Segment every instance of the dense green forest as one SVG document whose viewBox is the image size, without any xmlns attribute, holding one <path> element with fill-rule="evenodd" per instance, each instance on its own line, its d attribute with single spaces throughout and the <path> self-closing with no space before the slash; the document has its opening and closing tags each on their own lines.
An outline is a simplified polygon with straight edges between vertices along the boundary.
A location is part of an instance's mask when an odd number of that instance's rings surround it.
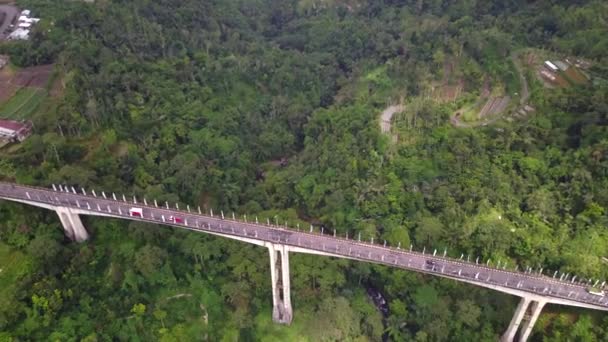
<svg viewBox="0 0 608 342">
<path fill-rule="evenodd" d="M 608 275 L 608 191 L 608 6 L 604 1 L 358 0 L 118 0 L 74 1 L 18 0 L 42 19 L 29 41 L 0 44 L 17 67 L 53 63 L 64 89 L 34 116 L 35 134 L 10 152 L 0 152 L 0 178 L 35 185 L 61 183 L 246 214 L 311 224 L 417 248 L 447 249 L 450 256 L 465 254 L 603 279 Z M 383 338 L 395 341 L 496 341 L 509 323 L 517 298 L 450 281 L 375 265 L 301 255 L 291 255 L 294 322 L 288 327 L 272 324 L 268 252 L 264 249 L 209 236 L 141 223 L 83 217 L 92 240 L 78 245 L 67 240 L 54 213 L 3 201 L 0 206 L 0 341 L 50 340 L 55 341 L 150 340 L 181 341 L 379 341 Z M 535 113 L 525 119 L 474 128 L 454 128 L 450 123 L 451 113 L 480 92 L 485 80 L 509 79 L 511 53 L 524 48 L 540 49 L 558 56 L 579 56 L 592 62 L 593 83 L 574 87 L 547 89 L 533 77 L 529 77 Z M 608 341 L 608 318 L 603 313 L 548 305 L 536 326 L 531 339 L 539 341 Z M 432 84 L 445 78 L 449 64 L 463 85 L 463 95 L 454 101 L 440 101 L 428 94 Z M 395 117 L 391 134 L 381 134 L 378 117 L 386 106 L 401 101 L 407 109 Z M 385 318 L 366 295 L 369 286 L 379 290 L 388 299 L 389 313 Z"/>
</svg>

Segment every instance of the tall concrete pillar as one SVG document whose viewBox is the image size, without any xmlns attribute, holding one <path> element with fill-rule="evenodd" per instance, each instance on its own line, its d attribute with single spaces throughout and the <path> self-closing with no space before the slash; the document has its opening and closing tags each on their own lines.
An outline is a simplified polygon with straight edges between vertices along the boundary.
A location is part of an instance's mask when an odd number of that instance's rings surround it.
<svg viewBox="0 0 608 342">
<path fill-rule="evenodd" d="M 285 245 L 281 245 L 281 259 L 282 263 L 281 267 L 283 279 L 282 278 L 283 289 L 282 287 L 283 297 L 283 302 L 285 310 L 285 314 L 284 318 L 287 324 L 291 323 L 293 316 L 293 311 L 291 303 L 290 290 L 290 276 L 289 255 L 288 251 Z"/>
<path fill-rule="evenodd" d="M 534 301 L 531 306 L 531 316 L 526 320 L 522 326 L 520 334 L 519 342 L 526 342 L 543 308 L 546 302 L 542 301 Z"/>
<path fill-rule="evenodd" d="M 531 301 L 531 300 L 525 297 L 522 297 L 519 303 L 507 329 L 500 339 L 501 342 L 512 342 L 524 316 Z"/>
<path fill-rule="evenodd" d="M 271 277 L 272 285 L 273 307 L 272 317 L 274 322 L 285 324 L 290 324 L 292 320 L 293 315 L 290 297 L 290 288 L 289 261 L 288 252 L 284 245 L 279 245 L 269 244 L 268 247 L 270 255 Z"/>
<path fill-rule="evenodd" d="M 64 229 L 65 233 L 70 239 L 74 241 L 81 242 L 87 240 L 89 236 L 80 219 L 78 214 L 72 212 L 70 208 L 61 207 L 57 207 L 56 210 Z"/>
</svg>

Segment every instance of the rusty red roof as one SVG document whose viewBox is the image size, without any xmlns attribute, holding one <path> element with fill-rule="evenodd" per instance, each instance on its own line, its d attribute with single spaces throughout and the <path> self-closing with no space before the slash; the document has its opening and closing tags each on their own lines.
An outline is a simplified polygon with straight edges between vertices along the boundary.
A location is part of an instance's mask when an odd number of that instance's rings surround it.
<svg viewBox="0 0 608 342">
<path fill-rule="evenodd" d="M 28 127 L 27 123 L 17 122 L 19 121 L 6 120 L 0 119 L 0 127 L 3 128 L 17 132 L 23 129 Z"/>
</svg>

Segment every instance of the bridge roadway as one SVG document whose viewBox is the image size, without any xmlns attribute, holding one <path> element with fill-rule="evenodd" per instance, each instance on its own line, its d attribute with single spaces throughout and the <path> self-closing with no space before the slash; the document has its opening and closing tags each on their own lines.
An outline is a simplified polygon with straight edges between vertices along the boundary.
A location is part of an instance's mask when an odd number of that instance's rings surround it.
<svg viewBox="0 0 608 342">
<path fill-rule="evenodd" d="M 214 216 L 200 214 L 186 211 L 117 200 L 106 193 L 106 199 L 99 193 L 94 196 L 82 190 L 75 194 L 72 189 L 60 191 L 0 182 L 0 198 L 54 210 L 58 207 L 67 207 L 78 214 L 119 218 L 170 226 L 232 238 L 260 245 L 268 243 L 286 245 L 290 251 L 339 257 L 375 263 L 447 278 L 545 302 L 608 311 L 608 299 L 587 293 L 585 284 L 531 273 L 488 267 L 484 264 L 480 264 L 391 247 L 305 231 L 290 230 L 272 225 L 251 223 Z M 129 210 L 133 207 L 143 208 L 143 218 L 129 216 Z M 184 223 L 168 222 L 169 216 L 182 218 Z"/>
</svg>

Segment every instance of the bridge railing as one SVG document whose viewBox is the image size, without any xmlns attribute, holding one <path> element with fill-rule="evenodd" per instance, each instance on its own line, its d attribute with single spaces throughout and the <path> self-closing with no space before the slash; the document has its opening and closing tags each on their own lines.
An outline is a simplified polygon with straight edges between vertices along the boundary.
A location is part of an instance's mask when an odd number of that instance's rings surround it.
<svg viewBox="0 0 608 342">
<path fill-rule="evenodd" d="M 309 231 L 305 229 L 297 229 L 296 231 L 302 234 L 324 237 L 372 247 L 394 252 L 405 252 L 445 261 L 471 265 L 488 270 L 501 270 L 499 267 L 492 268 L 487 264 L 469 261 L 470 260 L 457 259 L 434 254 L 429 254 L 424 251 L 420 252 L 413 249 L 411 244 L 409 250 L 387 245 L 373 244 L 373 238 L 371 242 L 345 238 L 339 235 L 325 234 L 323 232 Z M 0 182 L 0 184 L 11 185 L 18 187 L 35 189 L 47 192 L 55 192 L 71 194 L 83 199 L 101 199 L 94 190 L 87 192 L 81 187 L 81 193 L 72 186 L 61 186 L 64 191 L 37 186 L 29 186 L 16 185 L 12 183 Z M 273 229 L 294 231 L 294 227 L 283 226 L 275 224 L 260 222 L 253 223 L 245 220 L 231 219 L 222 215 L 221 219 L 225 221 L 231 221 L 243 224 L 258 225 Z M 153 206 L 149 203 L 133 202 L 132 204 L 142 207 L 146 207 L 150 209 L 158 209 L 169 210 L 175 212 L 187 213 L 191 215 L 195 213 L 178 208 L 165 208 L 161 205 Z M 531 271 L 508 270 L 503 266 L 502 270 L 513 273 L 530 276 L 536 276 L 551 279 L 556 278 L 550 278 L 541 273 L 535 273 Z M 198 211 L 198 215 L 219 219 L 219 217 L 215 215 Z M 115 197 L 117 202 L 126 203 L 132 203 L 127 200 L 120 200 L 121 197 L 126 199 L 126 196 Z M 102 198 L 112 202 L 115 198 L 108 198 L 107 195 Z M 577 284 L 581 286 L 586 284 L 570 282 L 570 284 Z M 22 199 L 35 200 L 23 197 Z M 53 204 L 52 202 L 44 202 L 46 203 Z M 564 283 L 569 283 L 561 279 Z"/>
<path fill-rule="evenodd" d="M 487 264 L 475 262 L 469 260 L 457 259 L 439 255 L 415 251 L 410 244 L 409 250 L 387 245 L 385 240 L 385 245 L 373 244 L 373 238 L 371 242 L 346 238 L 339 235 L 326 234 L 312 230 L 308 231 L 305 229 L 296 229 L 297 232 L 304 234 L 329 238 L 345 241 L 349 243 L 358 243 L 395 252 L 407 252 L 446 261 L 462 263 L 463 264 L 476 265 L 476 267 L 492 270 L 500 269 L 499 267 L 493 268 Z M 68 193 L 84 199 L 101 199 L 96 195 L 95 191 L 87 192 L 81 187 L 81 193 L 72 187 L 63 186 L 64 191 L 56 190 L 38 186 L 23 186 L 5 182 L 0 182 L 0 184 L 13 185 L 18 187 L 35 189 L 47 192 L 53 191 L 61 193 Z M 244 220 L 232 219 L 222 216 L 221 220 L 248 224 L 253 225 L 261 225 L 273 229 L 294 231 L 294 227 L 283 226 L 275 224 L 260 222 L 251 222 Z M 157 206 L 153 206 L 148 203 L 136 202 L 132 202 L 139 207 L 146 207 L 150 209 L 161 209 L 190 214 L 197 214 L 178 208 L 165 208 L 161 205 Z M 514 273 L 543 277 L 547 277 L 543 273 L 525 272 L 519 271 L 518 269 L 508 270 L 503 266 L 502 270 Z M 199 211 L 198 215 L 219 219 L 219 217 L 215 215 L 207 213 L 203 213 Z M 123 203 L 132 203 L 127 200 L 121 201 L 118 196 L 115 201 Z M 115 199 L 104 196 L 102 199 L 112 201 Z M 35 200 L 23 197 L 22 199 Z M 53 204 L 52 202 L 44 202 L 46 203 Z M 579 283 L 581 286 L 585 284 Z"/>
<path fill-rule="evenodd" d="M 350 239 L 336 235 L 324 234 L 320 232 L 295 229 L 289 227 L 260 222 L 255 223 L 228 218 L 200 213 L 194 213 L 177 208 L 167 208 L 145 202 L 129 202 L 125 196 L 120 196 L 126 200 L 116 198 L 116 202 L 123 203 L 139 207 L 145 207 L 149 209 L 159 209 L 187 215 L 194 215 L 199 217 L 255 227 L 260 226 L 279 232 L 284 231 L 296 232 L 308 236 L 320 237 L 353 245 L 357 245 L 375 249 L 389 254 L 394 253 L 423 257 L 441 262 L 447 262 L 453 264 L 459 264 L 466 267 L 473 266 L 478 269 L 493 272 L 498 271 L 511 274 L 515 277 L 533 279 L 544 279 L 553 283 L 585 289 L 586 285 L 579 282 L 565 280 L 534 273 L 509 270 L 490 267 L 486 264 L 473 263 L 462 259 L 456 259 L 438 255 L 415 251 L 411 246 L 409 250 L 398 247 L 369 243 L 365 241 Z M 87 192 L 82 188 L 80 193 L 73 187 L 60 187 L 61 190 L 40 187 L 16 185 L 11 183 L 0 182 L 0 184 L 14 188 L 22 188 L 26 195 L 13 198 L 31 201 L 38 201 L 52 205 L 58 205 L 52 200 L 42 200 L 29 195 L 28 190 L 36 190 L 51 194 L 55 193 L 68 194 L 72 197 L 85 201 L 90 200 L 102 200 L 114 202 L 116 195 L 109 199 L 102 190 L 103 198 L 99 197 L 95 191 Z M 204 227 L 196 227 L 182 223 L 174 222 L 162 222 L 158 219 L 136 218 L 132 217 L 127 213 L 111 213 L 117 217 L 126 217 L 156 224 L 160 223 L 194 230 L 204 231 Z M 339 251 L 329 251 L 330 253 L 352 258 L 370 261 L 391 266 L 396 266 L 387 261 L 361 257 L 355 257 L 347 255 Z M 426 270 L 423 265 L 419 267 L 407 267 L 422 272 L 433 274 L 440 274 L 437 272 Z M 233 232 L 221 231 L 221 224 L 218 233 L 243 236 L 244 235 Z M 559 295 L 555 293 L 550 296 L 573 300 L 570 296 Z M 282 243 L 300 247 L 292 242 L 283 241 Z M 598 305 L 597 298 L 592 297 L 592 304 Z M 319 251 L 324 251 L 317 246 L 308 246 Z M 206 228 L 211 231 L 215 229 L 210 225 Z M 245 233 L 244 237 L 253 238 L 258 237 L 250 236 Z M 599 298 L 599 305 L 605 305 Z M 95 208 L 91 208 L 91 212 L 96 212 Z M 452 275 L 447 275 L 452 278 L 459 278 Z M 476 278 L 471 280 L 483 282 Z M 539 294 L 546 295 L 539 292 L 543 289 L 538 289 Z M 513 286 L 506 286 L 514 288 L 521 289 Z M 80 206 L 79 210 L 85 210 Z M 11 197 L 10 193 L 7 197 Z"/>
</svg>

